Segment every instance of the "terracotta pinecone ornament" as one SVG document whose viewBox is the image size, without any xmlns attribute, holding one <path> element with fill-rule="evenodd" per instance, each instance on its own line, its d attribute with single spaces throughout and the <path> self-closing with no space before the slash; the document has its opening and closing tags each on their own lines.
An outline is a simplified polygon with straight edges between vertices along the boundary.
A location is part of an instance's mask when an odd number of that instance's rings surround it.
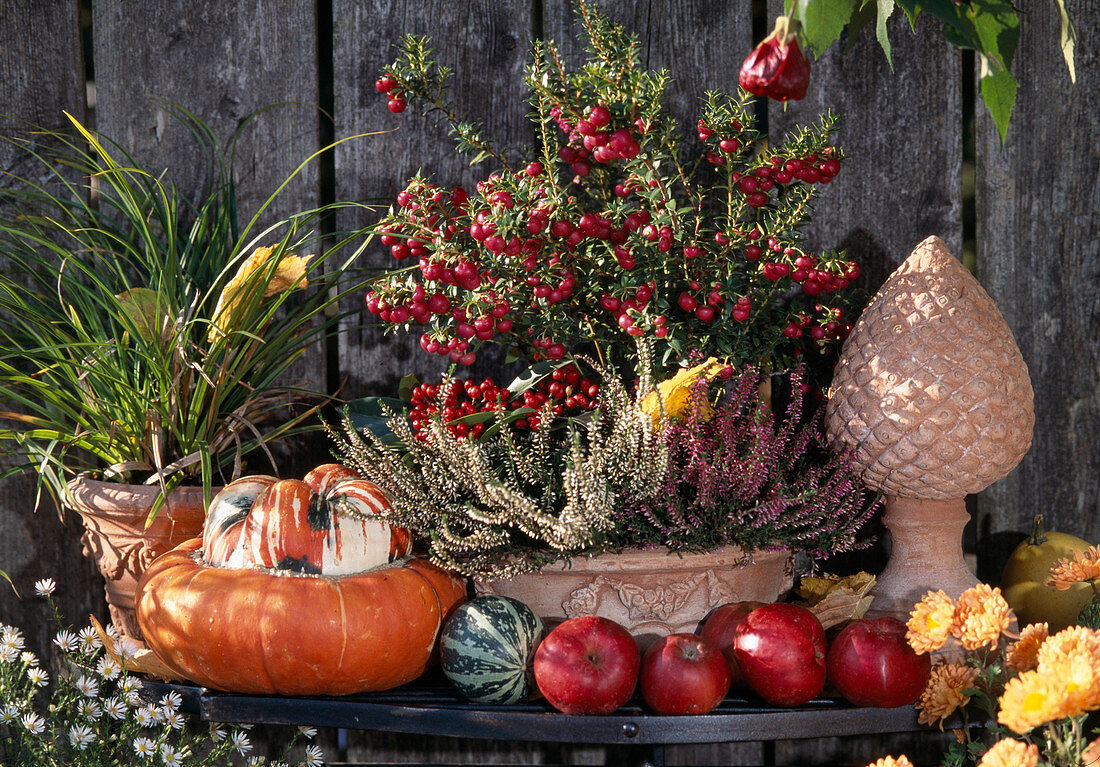
<svg viewBox="0 0 1100 767">
<path fill-rule="evenodd" d="M 875 586 L 871 613 L 905 618 L 927 590 L 943 589 L 953 598 L 977 582 L 962 558 L 961 535 L 969 517 L 963 499 L 1004 477 L 1019 463 L 1030 447 L 1034 425 L 1033 392 L 1025 363 L 1010 330 L 990 296 L 935 235 L 923 241 L 881 287 L 846 340 L 835 372 L 826 412 L 826 431 L 833 448 L 856 446 L 855 462 L 862 467 L 864 484 L 886 495 L 884 523 L 891 533 L 892 549 L 888 565 Z"/>
</svg>

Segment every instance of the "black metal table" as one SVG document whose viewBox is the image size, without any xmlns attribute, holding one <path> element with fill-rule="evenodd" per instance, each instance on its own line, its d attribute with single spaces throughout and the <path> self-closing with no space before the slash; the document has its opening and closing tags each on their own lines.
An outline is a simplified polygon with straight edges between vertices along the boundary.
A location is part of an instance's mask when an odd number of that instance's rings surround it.
<svg viewBox="0 0 1100 767">
<path fill-rule="evenodd" d="M 428 678 L 390 691 L 341 697 L 302 698 L 224 693 L 191 685 L 147 683 L 149 693 L 160 694 L 170 689 L 184 696 L 184 707 L 204 720 L 216 722 L 311 726 L 496 740 L 630 746 L 634 764 L 663 765 L 664 745 L 769 741 L 927 730 L 917 722 L 917 712 L 910 706 L 892 709 L 857 708 L 835 699 L 821 698 L 795 708 L 779 708 L 743 698 L 728 697 L 709 714 L 690 716 L 662 716 L 651 713 L 638 696 L 610 716 L 562 715 L 541 699 L 512 705 L 479 705 L 467 701 L 441 679 Z"/>
</svg>

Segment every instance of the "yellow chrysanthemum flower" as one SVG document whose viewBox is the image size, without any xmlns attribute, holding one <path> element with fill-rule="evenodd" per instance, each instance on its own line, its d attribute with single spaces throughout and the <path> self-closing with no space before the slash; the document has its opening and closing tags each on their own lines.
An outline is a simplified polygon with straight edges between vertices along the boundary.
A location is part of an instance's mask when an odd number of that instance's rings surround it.
<svg viewBox="0 0 1100 767">
<path fill-rule="evenodd" d="M 933 665 L 929 680 L 916 705 L 920 713 L 918 720 L 921 724 L 938 724 L 942 732 L 944 720 L 959 708 L 965 706 L 971 698 L 962 691 L 974 687 L 978 677 L 978 670 L 972 667 L 955 663 Z"/>
<path fill-rule="evenodd" d="M 955 608 L 953 602 L 943 590 L 928 592 L 915 606 L 907 625 L 907 641 L 916 653 L 921 654 L 937 650 L 943 646 L 953 625 Z"/>
<path fill-rule="evenodd" d="M 1066 716 L 1066 681 L 1056 676 L 1036 671 L 1028 671 L 1009 681 L 999 701 L 998 722 L 1020 735 L 1026 734 L 1035 727 Z"/>
<path fill-rule="evenodd" d="M 730 366 L 712 357 L 701 364 L 690 368 L 682 368 L 671 378 L 658 384 L 657 389 L 644 397 L 640 408 L 653 419 L 654 428 L 659 430 L 662 420 L 662 402 L 664 416 L 674 419 L 684 419 L 691 413 L 698 383 L 701 379 L 712 380 Z M 713 416 L 713 409 L 707 400 L 703 399 L 695 405 L 697 419 L 701 422 L 709 421 Z"/>
<path fill-rule="evenodd" d="M 966 590 L 956 601 L 954 619 L 950 632 L 958 638 L 965 649 L 972 650 L 987 646 L 995 646 L 1001 635 L 1010 625 L 1013 615 L 1009 606 L 1001 594 L 1000 589 L 983 583 Z"/>
<path fill-rule="evenodd" d="M 984 754 L 977 767 L 1036 767 L 1038 762 L 1039 754 L 1037 746 L 1009 738 L 1005 738 L 999 741 Z"/>
<path fill-rule="evenodd" d="M 257 248 L 241 265 L 232 279 L 224 287 L 217 302 L 209 335 L 211 341 L 219 334 L 227 334 L 239 322 L 238 309 L 242 299 L 248 295 L 248 288 L 254 276 L 266 269 L 277 247 L 271 246 Z M 304 271 L 312 255 L 300 256 L 282 254 L 262 296 L 255 299 L 267 298 L 293 288 L 301 289 L 309 286 Z"/>
<path fill-rule="evenodd" d="M 1054 587 L 1060 590 L 1067 590 L 1075 584 L 1080 582 L 1100 580 L 1100 545 L 1094 545 L 1084 551 L 1075 551 L 1072 558 L 1064 558 L 1057 561 L 1051 569 L 1045 585 Z"/>
<path fill-rule="evenodd" d="M 1019 639 L 1007 648 L 1005 657 L 1006 665 L 1011 669 L 1017 672 L 1029 671 L 1036 668 L 1038 650 L 1048 636 L 1048 624 L 1044 622 L 1027 625 L 1022 631 Z"/>
<path fill-rule="evenodd" d="M 913 767 L 912 763 L 907 758 L 905 755 L 901 755 L 896 758 L 889 756 L 885 756 L 867 765 L 866 767 Z"/>
</svg>

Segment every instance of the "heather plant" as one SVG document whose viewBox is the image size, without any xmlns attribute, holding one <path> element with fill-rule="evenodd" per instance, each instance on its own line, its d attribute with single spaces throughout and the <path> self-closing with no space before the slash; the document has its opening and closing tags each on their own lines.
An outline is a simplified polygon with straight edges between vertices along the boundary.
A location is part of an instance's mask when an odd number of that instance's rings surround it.
<svg viewBox="0 0 1100 767">
<path fill-rule="evenodd" d="M 641 497 L 628 488 L 623 510 L 616 517 L 615 538 L 633 545 L 666 546 L 678 550 L 707 550 L 734 543 L 748 550 L 785 546 L 803 552 L 812 559 L 865 546 L 858 532 L 877 506 L 868 503 L 850 455 L 830 452 L 817 418 L 803 418 L 805 384 L 800 367 L 789 378 L 791 396 L 782 417 L 777 418 L 759 395 L 763 374 L 750 368 L 734 378 L 730 367 L 713 376 L 724 391 L 715 405 L 710 404 L 712 384 L 704 374 L 683 384 L 690 389 L 690 403 L 683 418 L 665 418 L 660 437 L 668 447 L 668 464 L 659 492 Z"/>
</svg>

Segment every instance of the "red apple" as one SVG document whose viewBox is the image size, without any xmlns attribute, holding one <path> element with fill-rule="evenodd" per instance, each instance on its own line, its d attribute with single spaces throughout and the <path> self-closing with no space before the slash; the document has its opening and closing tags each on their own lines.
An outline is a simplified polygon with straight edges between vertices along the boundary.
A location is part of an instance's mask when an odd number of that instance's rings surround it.
<svg viewBox="0 0 1100 767">
<path fill-rule="evenodd" d="M 818 695 L 823 688 L 826 677 L 826 640 L 822 625 L 808 609 L 792 604 L 780 603 L 766 605 L 751 611 L 736 628 L 733 651 L 737 662 L 748 685 L 764 700 L 775 705 L 790 706 L 801 705 Z"/>
<path fill-rule="evenodd" d="M 906 624 L 893 617 L 855 620 L 842 629 L 831 644 L 827 657 L 827 670 L 829 678 L 843 697 L 857 706 L 896 707 L 913 703 L 921 695 L 930 675 L 931 662 L 929 654 L 916 654 L 906 640 Z"/>
<path fill-rule="evenodd" d="M 643 696 L 648 705 L 658 713 L 667 715 L 704 714 L 713 709 L 728 693 L 730 682 L 729 668 L 722 653 L 696 634 L 678 633 L 660 638 L 649 647 L 642 659 L 640 682 Z"/>
<path fill-rule="evenodd" d="M 737 627 L 752 610 L 766 604 L 758 601 L 741 601 L 726 604 L 717 608 L 707 616 L 700 631 L 700 636 L 724 655 L 729 666 L 731 677 L 731 689 L 738 689 L 746 686 L 741 672 L 733 653 L 734 633 Z"/>
<path fill-rule="evenodd" d="M 566 620 L 550 632 L 537 648 L 532 667 L 538 688 L 552 706 L 567 714 L 608 714 L 622 706 L 632 695 L 638 678 L 640 663 L 640 651 L 634 638 L 625 628 L 611 620 L 596 616 L 583 616 Z"/>
</svg>

